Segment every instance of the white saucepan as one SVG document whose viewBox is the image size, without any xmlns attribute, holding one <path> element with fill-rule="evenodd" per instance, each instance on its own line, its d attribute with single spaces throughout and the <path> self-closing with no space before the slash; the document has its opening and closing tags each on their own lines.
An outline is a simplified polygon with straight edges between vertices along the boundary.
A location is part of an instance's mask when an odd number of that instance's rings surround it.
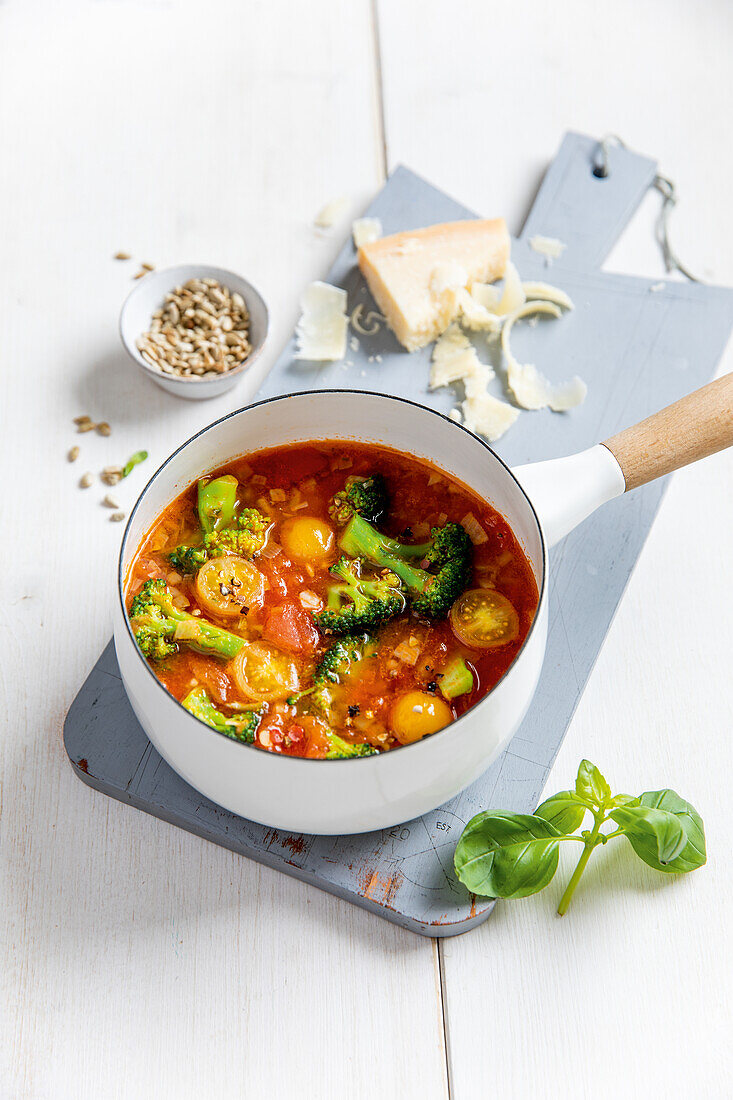
<svg viewBox="0 0 733 1100">
<path fill-rule="evenodd" d="M 264 824 L 293 831 L 322 834 L 354 833 L 392 826 L 436 808 L 474 781 L 507 745 L 528 708 L 540 674 L 546 644 L 548 549 L 603 503 L 635 487 L 733 443 L 733 373 L 701 389 L 645 421 L 582 453 L 510 470 L 485 443 L 446 417 L 403 399 L 355 391 L 319 391 L 294 394 L 251 405 L 210 425 L 177 450 L 152 477 L 130 516 L 121 547 L 114 633 L 117 655 L 125 688 L 141 725 L 161 755 L 187 782 L 229 811 Z M 278 755 L 230 739 L 194 718 L 163 688 L 137 648 L 125 614 L 124 589 L 126 576 L 139 544 L 163 509 L 194 480 L 242 454 L 278 445 L 320 439 L 360 440 L 382 444 L 428 460 L 460 480 L 488 501 L 507 519 L 531 562 L 540 595 L 536 616 L 521 651 L 496 687 L 471 710 L 446 729 L 419 742 L 376 756 L 342 760 L 316 760 Z M 358 434 L 343 427 L 358 424 Z"/>
</svg>

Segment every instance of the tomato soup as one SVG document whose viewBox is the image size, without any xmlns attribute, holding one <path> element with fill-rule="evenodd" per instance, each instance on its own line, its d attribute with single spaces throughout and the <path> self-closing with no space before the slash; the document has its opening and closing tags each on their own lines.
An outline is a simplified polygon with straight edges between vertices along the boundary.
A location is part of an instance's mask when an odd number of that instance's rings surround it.
<svg viewBox="0 0 733 1100">
<path fill-rule="evenodd" d="M 470 709 L 497 684 L 520 650 L 537 609 L 538 592 L 531 566 L 504 518 L 468 488 L 422 460 L 377 445 L 321 441 L 258 452 L 232 462 L 184 491 L 161 515 L 138 550 L 127 579 L 128 614 L 138 645 L 161 684 L 195 716 L 223 734 L 272 752 L 322 759 L 352 758 L 388 751 L 437 733 Z"/>
</svg>

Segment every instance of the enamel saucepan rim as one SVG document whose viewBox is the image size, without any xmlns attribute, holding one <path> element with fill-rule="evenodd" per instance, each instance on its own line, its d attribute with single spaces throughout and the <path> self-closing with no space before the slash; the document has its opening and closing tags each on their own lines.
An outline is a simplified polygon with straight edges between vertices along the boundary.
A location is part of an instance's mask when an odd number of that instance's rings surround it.
<svg viewBox="0 0 733 1100">
<path fill-rule="evenodd" d="M 407 398 L 361 390 L 332 388 L 330 389 L 298 391 L 261 400 L 233 411 L 219 418 L 196 433 L 176 448 L 153 474 L 141 492 L 129 516 L 120 547 L 118 571 L 118 595 L 126 630 L 141 664 L 160 690 L 189 718 L 191 713 L 160 682 L 138 648 L 127 614 L 124 590 L 124 561 L 131 527 L 138 509 L 151 487 L 165 472 L 170 463 L 191 444 L 223 423 L 258 407 L 302 397 L 312 398 L 321 393 L 368 397 L 409 406 L 436 417 L 448 424 L 452 429 L 465 433 L 479 446 L 489 452 L 520 491 L 534 519 L 540 539 L 542 566 L 537 607 L 533 620 L 521 647 L 505 672 L 482 699 L 447 727 L 419 741 L 377 755 L 330 760 L 286 755 L 288 761 L 308 765 L 354 764 L 388 760 L 395 752 L 409 750 L 416 752 L 435 738 L 449 736 L 467 716 L 474 713 L 487 701 L 513 668 L 523 653 L 535 628 L 546 593 L 548 563 L 546 539 L 536 510 L 525 490 L 508 466 L 486 442 L 444 414 Z M 244 750 L 260 753 L 264 751 L 256 746 L 229 737 L 212 727 L 206 726 L 209 733 L 238 745 Z"/>
</svg>

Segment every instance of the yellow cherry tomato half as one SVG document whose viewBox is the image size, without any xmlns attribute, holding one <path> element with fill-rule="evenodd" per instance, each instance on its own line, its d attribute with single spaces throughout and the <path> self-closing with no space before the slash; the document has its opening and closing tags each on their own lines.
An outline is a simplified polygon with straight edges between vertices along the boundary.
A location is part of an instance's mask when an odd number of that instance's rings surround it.
<svg viewBox="0 0 733 1100">
<path fill-rule="evenodd" d="M 450 724 L 453 718 L 450 708 L 443 700 L 429 693 L 418 691 L 410 691 L 400 696 L 392 706 L 390 717 L 390 724 L 392 731 L 401 744 L 410 744 L 438 731 Z"/>
<path fill-rule="evenodd" d="M 256 702 L 269 702 L 283 700 L 299 690 L 299 680 L 297 666 L 291 658 L 274 647 L 261 642 L 245 644 L 231 665 L 231 670 L 237 687 L 246 699 Z"/>
<path fill-rule="evenodd" d="M 319 563 L 329 559 L 332 555 L 335 542 L 334 530 L 325 522 L 316 518 L 304 516 L 287 520 L 281 527 L 280 539 L 284 548 L 290 557 L 299 561 Z"/>
<path fill-rule="evenodd" d="M 264 577 L 250 561 L 236 555 L 223 555 L 209 560 L 197 573 L 195 583 L 196 595 L 203 608 L 212 615 L 230 619 L 236 618 L 251 606 L 259 606 L 263 601 L 265 589 Z"/>
<path fill-rule="evenodd" d="M 450 620 L 453 631 L 459 641 L 470 647 L 479 648 L 496 648 L 516 640 L 519 633 L 519 617 L 511 602 L 500 593 L 492 589 L 472 589 L 465 592 L 454 604 L 450 613 Z"/>
</svg>

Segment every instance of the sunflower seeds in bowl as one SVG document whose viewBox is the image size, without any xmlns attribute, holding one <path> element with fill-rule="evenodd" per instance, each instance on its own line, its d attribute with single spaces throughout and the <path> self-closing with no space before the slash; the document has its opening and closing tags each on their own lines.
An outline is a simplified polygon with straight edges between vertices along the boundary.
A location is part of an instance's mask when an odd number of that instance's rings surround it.
<svg viewBox="0 0 733 1100">
<path fill-rule="evenodd" d="M 164 389 L 186 398 L 205 398 L 215 396 L 235 385 L 260 354 L 267 335 L 268 311 L 264 301 L 254 287 L 236 274 L 212 267 L 186 265 L 150 274 L 136 285 L 123 306 L 120 321 L 121 338 L 128 352 L 152 379 Z"/>
</svg>

